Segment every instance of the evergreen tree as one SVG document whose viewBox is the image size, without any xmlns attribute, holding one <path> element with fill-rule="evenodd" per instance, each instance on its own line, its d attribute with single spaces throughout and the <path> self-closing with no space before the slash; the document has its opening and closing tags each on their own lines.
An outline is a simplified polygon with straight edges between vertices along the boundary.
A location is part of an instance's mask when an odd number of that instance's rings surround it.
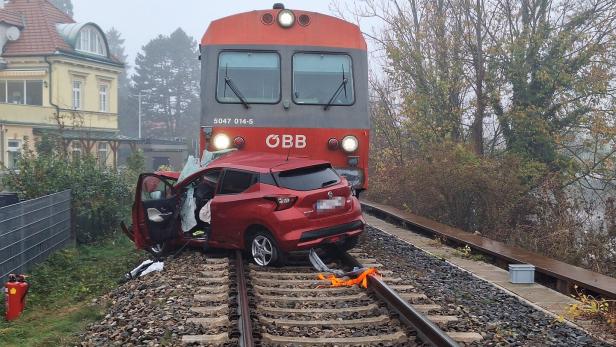
<svg viewBox="0 0 616 347">
<path fill-rule="evenodd" d="M 180 28 L 168 36 L 160 35 L 143 47 L 143 51 L 137 55 L 135 69 L 133 94 L 144 94 L 142 106 L 144 135 L 151 137 L 163 137 L 172 138 L 179 137 L 196 138 L 199 121 L 199 90 L 200 66 L 197 58 L 196 41 Z"/>
<path fill-rule="evenodd" d="M 55 7 L 61 10 L 70 16 L 73 17 L 73 5 L 71 0 L 49 0 Z"/>
</svg>

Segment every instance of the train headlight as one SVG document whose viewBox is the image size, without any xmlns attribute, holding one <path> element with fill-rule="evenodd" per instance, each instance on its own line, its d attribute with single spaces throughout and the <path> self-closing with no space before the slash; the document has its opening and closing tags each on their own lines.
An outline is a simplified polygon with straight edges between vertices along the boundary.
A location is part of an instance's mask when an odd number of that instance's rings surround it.
<svg viewBox="0 0 616 347">
<path fill-rule="evenodd" d="M 291 10 L 287 10 L 285 9 L 286 10 L 281 10 L 278 14 L 278 22 L 281 27 L 285 28 L 289 28 L 293 26 L 295 22 L 295 15 Z"/>
<path fill-rule="evenodd" d="M 357 138 L 354 136 L 350 135 L 345 137 L 344 137 L 341 144 L 342 148 L 345 152 L 350 153 L 355 152 L 358 148 L 359 143 Z"/>
<path fill-rule="evenodd" d="M 213 143 L 214 147 L 218 150 L 223 150 L 229 148 L 231 144 L 231 142 L 230 138 L 226 134 L 220 133 L 216 135 L 215 135 L 213 139 Z"/>
</svg>

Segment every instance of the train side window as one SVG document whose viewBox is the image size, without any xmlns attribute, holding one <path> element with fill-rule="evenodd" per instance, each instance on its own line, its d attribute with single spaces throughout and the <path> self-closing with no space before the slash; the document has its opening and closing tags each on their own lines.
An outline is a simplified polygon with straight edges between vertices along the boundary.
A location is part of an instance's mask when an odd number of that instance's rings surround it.
<svg viewBox="0 0 616 347">
<path fill-rule="evenodd" d="M 309 53 L 296 53 L 293 57 L 293 99 L 296 104 L 317 105 L 351 105 L 354 103 L 354 91 L 352 61 L 350 56 L 345 54 Z"/>
<path fill-rule="evenodd" d="M 243 103 L 239 94 L 244 98 L 247 103 L 255 103 L 274 104 L 279 102 L 281 97 L 281 86 L 280 57 L 277 53 L 271 52 L 237 51 L 222 51 L 219 56 L 217 88 L 216 99 L 221 103 Z"/>
</svg>

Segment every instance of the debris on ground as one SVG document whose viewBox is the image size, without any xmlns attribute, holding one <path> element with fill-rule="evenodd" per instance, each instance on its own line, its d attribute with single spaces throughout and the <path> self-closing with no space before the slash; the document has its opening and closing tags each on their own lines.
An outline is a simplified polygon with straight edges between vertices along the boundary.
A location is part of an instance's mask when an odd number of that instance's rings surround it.
<svg viewBox="0 0 616 347">
<path fill-rule="evenodd" d="M 138 266 L 129 272 L 125 274 L 125 280 L 127 281 L 139 277 L 143 276 L 149 273 L 157 271 L 158 272 L 162 271 L 164 267 L 164 263 L 160 261 L 146 260 Z"/>
<path fill-rule="evenodd" d="M 363 288 L 367 288 L 367 278 L 371 275 L 379 275 L 378 271 L 374 268 L 361 268 L 355 267 L 351 272 L 345 272 L 341 270 L 329 268 L 320 258 L 314 249 L 311 249 L 309 255 L 309 259 L 314 268 L 318 271 L 332 274 L 326 277 L 322 274 L 317 275 L 319 280 L 329 280 L 331 283 L 331 287 L 336 287 L 361 285 Z M 319 286 L 316 288 L 322 288 L 326 286 Z"/>
</svg>

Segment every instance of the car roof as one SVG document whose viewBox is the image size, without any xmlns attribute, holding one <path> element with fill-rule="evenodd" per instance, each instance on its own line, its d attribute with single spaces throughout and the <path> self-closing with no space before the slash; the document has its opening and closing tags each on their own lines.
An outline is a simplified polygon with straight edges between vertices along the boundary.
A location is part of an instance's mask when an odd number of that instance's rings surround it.
<svg viewBox="0 0 616 347">
<path fill-rule="evenodd" d="M 257 172 L 266 173 L 271 171 L 276 172 L 291 170 L 299 168 L 320 165 L 326 165 L 331 163 L 323 160 L 316 160 L 305 158 L 266 153 L 237 151 L 230 153 L 219 158 L 210 163 L 205 169 L 214 168 L 232 168 Z"/>
<path fill-rule="evenodd" d="M 212 161 L 207 166 L 202 168 L 190 175 L 189 179 L 200 174 L 204 171 L 216 168 L 229 168 L 262 173 L 287 171 L 307 167 L 322 165 L 331 165 L 328 161 L 289 156 L 289 157 L 283 155 L 257 152 L 245 152 L 237 151 L 226 154 Z M 170 179 L 176 180 L 180 177 L 180 172 L 172 171 L 158 171 L 154 174 Z"/>
</svg>

